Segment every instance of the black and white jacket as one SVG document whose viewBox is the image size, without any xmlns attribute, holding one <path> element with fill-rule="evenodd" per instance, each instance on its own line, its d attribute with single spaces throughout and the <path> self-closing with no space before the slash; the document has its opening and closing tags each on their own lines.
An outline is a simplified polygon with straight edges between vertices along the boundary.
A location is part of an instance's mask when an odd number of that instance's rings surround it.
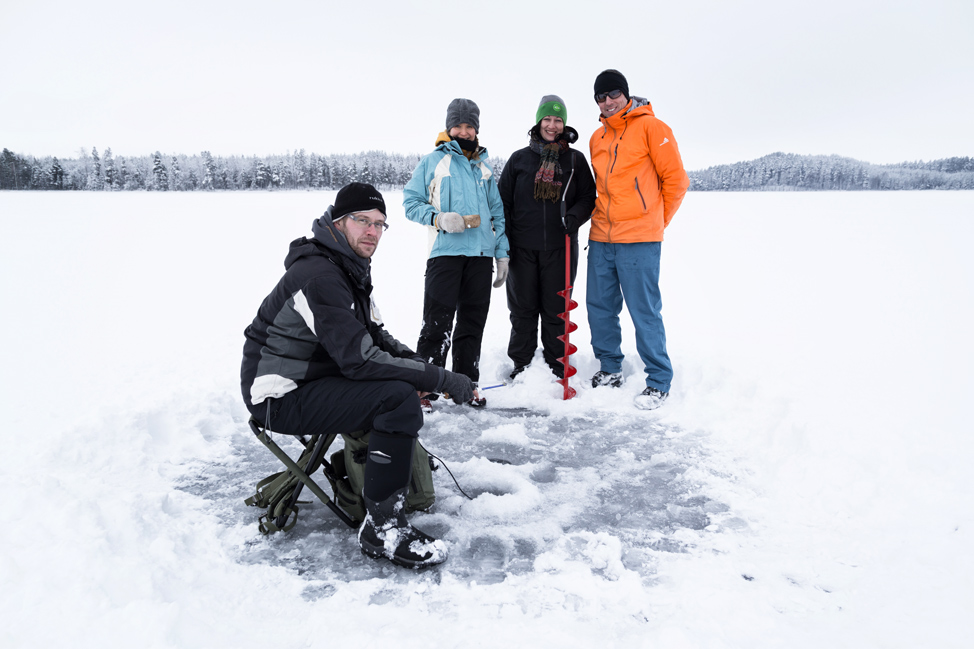
<svg viewBox="0 0 974 649">
<path fill-rule="evenodd" d="M 313 239 L 302 237 L 292 242 L 285 260 L 286 273 L 261 305 L 256 318 L 246 330 L 241 371 L 241 390 L 248 408 L 269 398 L 277 398 L 311 381 L 325 377 L 342 377 L 352 380 L 402 380 L 423 391 L 438 391 L 441 387 L 445 370 L 425 362 L 386 331 L 371 296 L 372 288 L 369 260 L 358 257 L 333 225 L 330 209 L 313 223 Z"/>
</svg>

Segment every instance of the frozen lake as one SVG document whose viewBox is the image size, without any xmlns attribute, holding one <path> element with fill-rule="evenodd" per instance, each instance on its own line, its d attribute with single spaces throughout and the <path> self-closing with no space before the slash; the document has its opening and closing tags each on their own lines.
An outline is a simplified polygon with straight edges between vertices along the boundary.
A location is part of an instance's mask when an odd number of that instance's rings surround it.
<svg viewBox="0 0 974 649">
<path fill-rule="evenodd" d="M 287 248 L 334 199 L 334 192 L 170 194 L 0 193 L 0 298 L 4 307 L 1 403 L 9 424 L 0 472 L 9 490 L 0 533 L 4 646 L 96 646 L 198 647 L 318 644 L 320 636 L 412 647 L 524 645 L 549 646 L 965 647 L 974 629 L 967 615 L 974 605 L 974 493 L 969 476 L 974 450 L 969 404 L 974 387 L 974 262 L 967 248 L 974 232 L 974 192 L 690 194 L 665 236 L 661 278 L 668 343 L 676 374 L 671 398 L 658 413 L 637 411 L 630 400 L 644 387 L 631 329 L 624 328 L 627 382 L 620 391 L 586 387 L 596 369 L 584 310 L 584 258 L 576 288 L 578 398 L 567 402 L 537 361 L 515 387 L 490 390 L 486 412 L 440 407 L 420 433 L 431 451 L 443 457 L 473 500 L 464 499 L 442 469 L 434 475 L 439 499 L 432 512 L 414 519 L 449 542 L 452 558 L 439 569 L 414 574 L 362 558 L 352 536 L 320 505 L 305 506 L 293 532 L 264 539 L 243 500 L 276 463 L 250 435 L 237 384 L 243 330 L 281 274 Z M 427 232 L 403 217 L 400 192 L 385 192 L 391 226 L 373 260 L 376 299 L 391 333 L 412 347 L 420 327 Z M 484 385 L 509 373 L 507 312 L 503 288 L 494 293 L 481 366 Z"/>
</svg>

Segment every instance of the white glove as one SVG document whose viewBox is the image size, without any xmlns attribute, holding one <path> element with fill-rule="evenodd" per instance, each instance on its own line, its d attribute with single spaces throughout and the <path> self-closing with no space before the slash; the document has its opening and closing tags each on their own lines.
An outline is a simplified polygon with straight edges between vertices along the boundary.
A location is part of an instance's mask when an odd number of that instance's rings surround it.
<svg viewBox="0 0 974 649">
<path fill-rule="evenodd" d="M 449 233 L 460 233 L 467 229 L 462 215 L 454 212 L 443 212 L 438 214 L 435 219 L 435 226 L 439 229 Z"/>
<path fill-rule="evenodd" d="M 498 288 L 504 285 L 508 274 L 509 264 L 509 258 L 499 258 L 495 260 L 497 264 L 496 273 L 496 278 L 493 284 L 493 288 Z"/>
</svg>

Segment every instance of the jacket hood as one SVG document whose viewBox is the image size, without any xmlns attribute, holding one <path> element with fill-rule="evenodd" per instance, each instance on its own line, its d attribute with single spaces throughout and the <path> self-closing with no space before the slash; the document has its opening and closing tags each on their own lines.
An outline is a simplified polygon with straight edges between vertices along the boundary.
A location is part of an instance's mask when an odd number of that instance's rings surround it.
<svg viewBox="0 0 974 649">
<path fill-rule="evenodd" d="M 293 241 L 285 260 L 285 269 L 289 268 L 300 259 L 304 257 L 323 256 L 330 259 L 341 267 L 363 288 L 371 287 L 371 269 L 370 260 L 362 258 L 353 252 L 344 236 L 335 226 L 331 217 L 334 206 L 329 206 L 325 213 L 312 223 L 312 239 L 302 237 Z"/>
<path fill-rule="evenodd" d="M 452 139 L 449 135 L 447 131 L 441 131 L 437 136 L 433 146 L 438 147 L 442 144 L 452 141 Z"/>
<path fill-rule="evenodd" d="M 462 148 L 450 137 L 446 131 L 441 131 L 437 137 L 435 144 L 436 150 L 441 150 L 461 156 L 466 157 Z M 476 159 L 486 160 L 488 156 L 486 148 L 479 146 L 471 160 L 478 160 Z"/>
<path fill-rule="evenodd" d="M 644 107 L 648 107 L 648 113 L 653 114 L 652 108 L 650 103 L 648 99 L 636 96 L 631 96 L 631 107 L 625 112 L 627 113 L 632 111 L 637 108 Z"/>
</svg>

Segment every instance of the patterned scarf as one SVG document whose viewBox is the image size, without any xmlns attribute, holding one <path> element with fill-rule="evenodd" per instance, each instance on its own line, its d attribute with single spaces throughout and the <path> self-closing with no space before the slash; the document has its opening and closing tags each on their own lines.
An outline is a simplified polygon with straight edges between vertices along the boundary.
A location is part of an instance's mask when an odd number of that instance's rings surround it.
<svg viewBox="0 0 974 649">
<path fill-rule="evenodd" d="M 569 142 L 562 137 L 553 142 L 548 142 L 532 131 L 529 146 L 531 150 L 540 155 L 540 167 L 535 176 L 534 195 L 535 199 L 557 202 L 559 198 L 562 182 L 554 179 L 561 176 L 562 171 L 558 161 L 560 154 L 569 149 Z"/>
</svg>

